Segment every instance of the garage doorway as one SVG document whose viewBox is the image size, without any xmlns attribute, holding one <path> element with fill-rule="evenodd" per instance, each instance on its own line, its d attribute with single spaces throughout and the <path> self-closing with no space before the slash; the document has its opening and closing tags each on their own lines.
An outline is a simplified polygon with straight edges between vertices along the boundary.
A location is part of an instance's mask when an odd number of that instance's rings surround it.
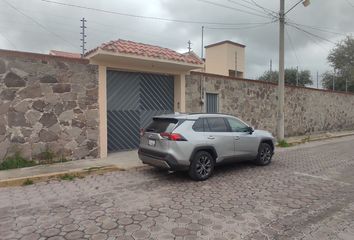
<svg viewBox="0 0 354 240">
<path fill-rule="evenodd" d="M 153 116 L 174 112 L 174 77 L 170 75 L 118 71 L 108 70 L 107 73 L 107 130 L 108 152 L 115 152 L 119 151 L 137 149 L 139 145 L 140 137 L 139 133 L 141 128 L 145 128 L 150 123 Z"/>
</svg>

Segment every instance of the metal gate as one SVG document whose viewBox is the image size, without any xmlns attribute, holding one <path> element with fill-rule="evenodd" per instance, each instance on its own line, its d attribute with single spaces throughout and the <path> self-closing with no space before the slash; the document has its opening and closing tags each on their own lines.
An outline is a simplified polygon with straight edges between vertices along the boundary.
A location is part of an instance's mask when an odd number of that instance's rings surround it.
<svg viewBox="0 0 354 240">
<path fill-rule="evenodd" d="M 113 71 L 109 70 L 107 73 L 107 116 L 108 152 L 133 149 L 138 148 L 140 139 L 139 134 L 141 128 L 145 128 L 151 121 L 153 116 L 173 112 L 174 106 L 174 81 L 173 76 L 154 74 L 125 72 Z"/>
<path fill-rule="evenodd" d="M 218 111 L 218 94 L 210 93 L 206 93 L 206 112 L 209 113 L 217 113 Z"/>
</svg>

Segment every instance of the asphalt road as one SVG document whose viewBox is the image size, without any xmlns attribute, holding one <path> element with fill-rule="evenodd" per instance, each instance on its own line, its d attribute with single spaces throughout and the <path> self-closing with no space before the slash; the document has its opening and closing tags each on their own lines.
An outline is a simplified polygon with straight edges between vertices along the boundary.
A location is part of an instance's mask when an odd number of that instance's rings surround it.
<svg viewBox="0 0 354 240">
<path fill-rule="evenodd" d="M 174 173 L 170 174 L 147 167 L 142 169 L 91 176 L 71 181 L 53 181 L 21 187 L 0 188 L 0 239 L 253 239 L 354 239 L 354 136 L 322 142 L 312 143 L 297 147 L 278 150 L 271 165 L 264 167 L 258 167 L 248 163 L 239 163 L 218 168 L 212 178 L 203 182 L 192 182 L 185 173 Z"/>
</svg>

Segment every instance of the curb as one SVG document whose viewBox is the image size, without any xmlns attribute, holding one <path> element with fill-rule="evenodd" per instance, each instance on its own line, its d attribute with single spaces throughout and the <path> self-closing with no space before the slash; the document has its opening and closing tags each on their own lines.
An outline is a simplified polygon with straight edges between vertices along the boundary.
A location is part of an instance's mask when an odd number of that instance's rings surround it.
<svg viewBox="0 0 354 240">
<path fill-rule="evenodd" d="M 55 179 L 57 179 L 63 176 L 68 175 L 81 178 L 92 174 L 102 174 L 110 172 L 119 171 L 125 171 L 125 169 L 120 168 L 114 165 L 110 165 L 108 166 L 98 167 L 94 167 L 82 169 L 77 169 L 59 172 L 44 174 L 35 175 L 26 177 L 15 178 L 7 179 L 0 180 L 0 187 L 6 187 L 21 186 L 25 185 L 26 180 L 27 181 L 32 181 L 33 185 L 35 183 L 47 181 Z"/>
<path fill-rule="evenodd" d="M 307 142 L 321 141 L 322 140 L 332 139 L 344 137 L 350 136 L 354 136 L 354 133 L 348 133 L 346 134 L 345 134 L 330 136 L 315 137 L 307 139 L 306 138 L 305 136 L 303 139 L 291 141 L 287 142 L 290 144 L 294 144 L 297 145 L 306 143 Z"/>
</svg>

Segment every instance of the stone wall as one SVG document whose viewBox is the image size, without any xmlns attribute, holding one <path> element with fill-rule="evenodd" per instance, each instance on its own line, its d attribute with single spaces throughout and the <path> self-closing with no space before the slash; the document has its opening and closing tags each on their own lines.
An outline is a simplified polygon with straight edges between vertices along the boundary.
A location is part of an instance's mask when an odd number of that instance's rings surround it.
<svg viewBox="0 0 354 240">
<path fill-rule="evenodd" d="M 201 104 L 201 95 L 200 90 L 203 83 L 205 92 L 219 93 L 219 112 L 231 114 L 236 116 L 247 122 L 252 126 L 270 131 L 274 134 L 276 133 L 276 110 L 277 102 L 276 98 L 277 88 L 276 84 L 253 80 L 246 80 L 220 76 L 216 75 L 193 72 L 186 80 L 186 112 L 204 112 L 204 104 Z M 354 95 L 350 94 L 313 89 L 301 87 L 295 87 L 287 86 L 285 93 L 285 136 L 305 135 L 316 132 L 335 131 L 347 129 L 354 129 Z"/>
<path fill-rule="evenodd" d="M 15 151 L 20 151 L 24 157 L 39 160 L 44 152 L 51 152 L 57 157 L 71 159 L 93 158 L 98 157 L 98 123 L 99 119 L 98 112 L 98 66 L 90 65 L 87 60 L 65 58 L 46 55 L 0 50 L 0 161 Z"/>
</svg>

